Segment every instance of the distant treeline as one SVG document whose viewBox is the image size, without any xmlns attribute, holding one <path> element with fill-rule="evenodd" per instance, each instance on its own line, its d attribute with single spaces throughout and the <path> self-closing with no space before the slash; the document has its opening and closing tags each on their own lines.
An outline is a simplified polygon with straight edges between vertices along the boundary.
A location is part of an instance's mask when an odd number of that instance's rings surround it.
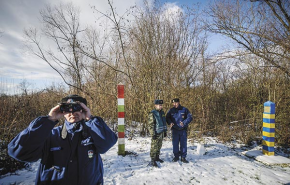
<svg viewBox="0 0 290 185">
<path fill-rule="evenodd" d="M 226 82 L 226 79 L 220 82 L 214 78 L 209 78 L 201 83 L 194 86 L 187 86 L 179 84 L 176 86 L 171 86 L 164 84 L 153 83 L 153 86 L 158 86 L 160 92 L 157 96 L 153 96 L 148 83 L 139 83 L 133 88 L 125 83 L 125 117 L 126 125 L 130 127 L 133 122 L 141 130 L 140 135 L 145 136 L 149 134 L 147 124 L 148 113 L 154 108 L 154 99 L 159 98 L 164 100 L 164 109 L 166 113 L 171 106 L 170 100 L 174 98 L 180 98 L 181 104 L 189 109 L 192 113 L 194 118 L 189 127 L 189 137 L 197 138 L 208 135 L 218 137 L 223 141 L 240 140 L 242 143 L 249 144 L 253 141 L 261 141 L 262 135 L 264 103 L 269 100 L 273 101 L 276 105 L 275 144 L 284 148 L 289 148 L 290 137 L 289 116 L 290 111 L 289 106 L 290 83 L 289 79 L 276 70 L 252 73 L 251 69 L 247 69 L 243 74 L 243 78 L 239 78 Z M 51 108 L 55 106 L 65 96 L 69 94 L 78 94 L 86 97 L 93 114 L 104 117 L 112 129 L 117 122 L 117 82 L 106 83 L 111 79 L 109 77 L 103 85 L 106 90 L 102 91 L 96 91 L 98 88 L 97 84 L 90 83 L 85 92 L 81 92 L 76 89 L 72 89 L 67 92 L 60 88 L 51 87 L 39 92 L 24 93 L 19 95 L 8 95 L 2 94 L 0 97 L 0 113 L 1 117 L 0 121 L 1 129 L 0 136 L 2 149 L 5 149 L 5 145 L 31 122 L 35 117 L 47 115 Z M 205 76 L 211 76 L 214 72 L 207 71 Z M 265 78 L 265 74 L 271 76 L 271 78 Z M 235 71 L 236 76 L 239 72 Z"/>
</svg>

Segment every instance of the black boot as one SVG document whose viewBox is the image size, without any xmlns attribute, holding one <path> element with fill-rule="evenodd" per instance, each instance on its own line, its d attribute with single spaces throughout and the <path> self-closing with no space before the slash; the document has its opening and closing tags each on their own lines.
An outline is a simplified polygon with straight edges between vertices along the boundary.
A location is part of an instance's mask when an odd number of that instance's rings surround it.
<svg viewBox="0 0 290 185">
<path fill-rule="evenodd" d="M 185 163 L 189 163 L 189 161 L 187 161 L 183 156 L 181 159 L 181 162 Z"/>
<path fill-rule="evenodd" d="M 160 156 L 158 155 L 156 155 L 156 161 L 160 161 L 158 162 L 163 163 L 164 161 L 158 157 Z"/>
<path fill-rule="evenodd" d="M 172 161 L 175 162 L 177 162 L 179 159 L 179 157 L 174 157 Z"/>
</svg>

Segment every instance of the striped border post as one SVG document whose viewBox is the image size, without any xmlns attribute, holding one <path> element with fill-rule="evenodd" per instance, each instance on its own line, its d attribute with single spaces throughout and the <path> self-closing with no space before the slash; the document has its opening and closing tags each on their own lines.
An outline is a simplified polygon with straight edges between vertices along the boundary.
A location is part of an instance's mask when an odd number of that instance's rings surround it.
<svg viewBox="0 0 290 185">
<path fill-rule="evenodd" d="M 125 155 L 125 122 L 124 117 L 125 119 L 124 100 L 124 85 L 120 83 L 117 88 L 118 90 L 118 155 Z"/>
<path fill-rule="evenodd" d="M 268 101 L 264 103 L 263 123 L 263 139 L 262 143 L 263 147 L 263 154 L 271 156 L 274 155 L 274 151 L 275 133 L 275 103 L 271 102 L 272 101 Z"/>
</svg>

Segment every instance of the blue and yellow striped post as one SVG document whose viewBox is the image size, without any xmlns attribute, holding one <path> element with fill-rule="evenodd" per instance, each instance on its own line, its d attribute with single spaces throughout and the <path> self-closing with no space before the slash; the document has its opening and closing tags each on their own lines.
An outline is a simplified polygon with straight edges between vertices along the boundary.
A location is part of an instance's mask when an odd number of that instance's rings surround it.
<svg viewBox="0 0 290 185">
<path fill-rule="evenodd" d="M 275 103 L 271 102 L 272 101 L 268 101 L 264 103 L 263 123 L 263 139 L 262 143 L 263 147 L 263 154 L 271 156 L 274 155 L 274 151 L 275 135 Z"/>
</svg>

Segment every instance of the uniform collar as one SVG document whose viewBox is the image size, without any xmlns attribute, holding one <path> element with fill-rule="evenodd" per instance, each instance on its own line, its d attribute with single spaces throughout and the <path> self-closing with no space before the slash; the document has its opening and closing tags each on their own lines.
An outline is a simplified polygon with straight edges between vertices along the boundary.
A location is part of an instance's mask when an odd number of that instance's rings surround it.
<svg viewBox="0 0 290 185">
<path fill-rule="evenodd" d="M 81 123 L 82 121 L 77 122 L 75 123 L 71 123 L 66 120 L 65 121 L 66 128 L 69 134 L 70 132 L 71 134 L 73 133 L 82 131 L 83 127 Z"/>
</svg>

